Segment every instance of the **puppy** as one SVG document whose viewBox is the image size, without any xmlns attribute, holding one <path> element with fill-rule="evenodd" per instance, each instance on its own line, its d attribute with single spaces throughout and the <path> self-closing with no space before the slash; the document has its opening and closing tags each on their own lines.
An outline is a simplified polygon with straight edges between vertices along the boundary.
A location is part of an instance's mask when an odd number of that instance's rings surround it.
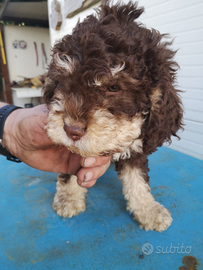
<svg viewBox="0 0 203 270">
<path fill-rule="evenodd" d="M 178 129 L 182 127 L 182 118 L 183 112 L 180 98 L 174 85 L 176 81 L 177 64 L 173 59 L 175 52 L 170 49 L 171 42 L 161 41 L 166 36 L 153 29 L 147 29 L 141 24 L 135 21 L 143 13 L 143 8 L 138 8 L 137 3 L 130 2 L 126 5 L 119 4 L 111 6 L 108 0 L 102 2 L 96 16 L 92 15 L 87 17 L 83 22 L 77 24 L 71 35 L 64 36 L 52 49 L 52 60 L 49 67 L 48 76 L 43 89 L 45 101 L 50 111 L 46 128 L 48 136 L 57 144 L 66 146 L 69 150 L 84 157 L 95 156 L 111 155 L 119 177 L 122 181 L 124 197 L 127 201 L 127 208 L 133 216 L 145 230 L 155 230 L 160 232 L 166 230 L 170 225 L 172 221 L 170 212 L 155 200 L 150 192 L 148 172 L 148 161 L 147 156 L 152 153 L 165 142 L 171 142 L 171 136 L 177 136 Z M 52 207 L 60 216 L 71 217 L 85 210 L 85 196 L 87 190 L 77 185 L 75 175 L 58 175 L 57 190 Z"/>
</svg>

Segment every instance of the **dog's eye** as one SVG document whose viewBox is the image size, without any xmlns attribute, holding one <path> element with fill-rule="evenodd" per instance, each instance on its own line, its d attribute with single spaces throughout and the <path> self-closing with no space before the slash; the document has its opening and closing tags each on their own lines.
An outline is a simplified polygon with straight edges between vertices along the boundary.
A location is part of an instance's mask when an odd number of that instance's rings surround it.
<svg viewBox="0 0 203 270">
<path fill-rule="evenodd" d="M 118 92 L 120 89 L 121 88 L 117 85 L 110 85 L 112 86 L 108 86 L 108 90 L 111 92 Z"/>
</svg>

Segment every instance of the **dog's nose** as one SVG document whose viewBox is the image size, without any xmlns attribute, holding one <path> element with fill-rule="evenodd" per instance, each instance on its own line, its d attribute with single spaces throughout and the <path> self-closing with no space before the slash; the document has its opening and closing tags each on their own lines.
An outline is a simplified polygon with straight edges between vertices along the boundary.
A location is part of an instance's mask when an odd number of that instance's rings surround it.
<svg viewBox="0 0 203 270">
<path fill-rule="evenodd" d="M 80 140 L 81 138 L 85 133 L 85 129 L 79 126 L 73 126 L 64 124 L 64 129 L 68 137 L 69 137 L 74 141 Z"/>
</svg>

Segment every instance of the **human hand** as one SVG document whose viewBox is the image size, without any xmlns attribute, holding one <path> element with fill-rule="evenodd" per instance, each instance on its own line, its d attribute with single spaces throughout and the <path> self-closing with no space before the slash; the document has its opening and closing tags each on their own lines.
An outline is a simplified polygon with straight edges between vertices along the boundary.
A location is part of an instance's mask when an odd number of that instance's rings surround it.
<svg viewBox="0 0 203 270">
<path fill-rule="evenodd" d="M 84 158 L 76 154 L 71 153 L 68 149 L 62 146 L 55 145 L 48 137 L 44 127 L 47 121 L 48 111 L 46 105 L 41 105 L 27 109 L 18 109 L 12 112 L 7 118 L 4 127 L 3 144 L 11 154 L 15 156 L 25 163 L 34 168 L 45 171 L 77 175 L 78 179 L 78 184 L 85 187 L 90 187 L 94 185 L 99 177 L 102 176 L 110 165 L 110 157 L 90 157 Z"/>
</svg>

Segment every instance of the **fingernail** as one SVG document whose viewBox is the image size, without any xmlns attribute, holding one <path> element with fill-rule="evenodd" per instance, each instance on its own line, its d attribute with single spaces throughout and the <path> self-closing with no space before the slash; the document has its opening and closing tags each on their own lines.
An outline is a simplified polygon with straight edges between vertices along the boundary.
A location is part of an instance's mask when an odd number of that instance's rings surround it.
<svg viewBox="0 0 203 270">
<path fill-rule="evenodd" d="M 85 157 L 84 166 L 85 167 L 91 167 L 94 163 L 95 165 L 96 159 L 97 158 L 92 157 L 87 157 L 86 159 Z"/>
<path fill-rule="evenodd" d="M 93 175 L 93 173 L 91 172 L 87 172 L 84 177 L 84 182 L 90 181 L 92 179 Z"/>
</svg>

